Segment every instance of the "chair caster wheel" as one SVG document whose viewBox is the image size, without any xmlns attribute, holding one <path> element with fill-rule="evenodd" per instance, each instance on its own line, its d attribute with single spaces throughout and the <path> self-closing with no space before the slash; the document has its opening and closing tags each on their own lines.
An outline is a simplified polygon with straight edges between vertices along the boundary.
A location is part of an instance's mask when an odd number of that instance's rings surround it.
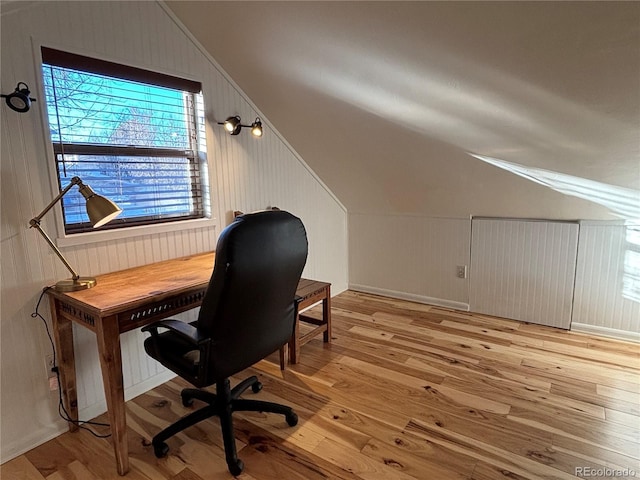
<svg viewBox="0 0 640 480">
<path fill-rule="evenodd" d="M 160 442 L 162 443 L 153 443 L 153 445 L 154 453 L 157 458 L 161 458 L 165 457 L 168 454 L 169 450 L 169 446 L 164 442 Z"/>
<path fill-rule="evenodd" d="M 261 391 L 263 387 L 263 385 L 261 382 L 257 381 L 254 383 L 253 383 L 251 388 L 252 388 L 253 393 L 257 393 Z"/>
<path fill-rule="evenodd" d="M 286 415 L 285 418 L 288 425 L 292 427 L 298 424 L 298 417 L 296 413 L 295 412 L 291 412 L 291 413 Z"/>
<path fill-rule="evenodd" d="M 181 394 L 182 404 L 185 407 L 191 407 L 193 404 L 194 403 L 194 399 L 188 396 L 182 395 Z"/>
<path fill-rule="evenodd" d="M 237 459 L 233 462 L 228 462 L 227 464 L 229 472 L 230 472 L 234 477 L 239 475 L 243 472 L 244 464 L 241 459 Z"/>
</svg>

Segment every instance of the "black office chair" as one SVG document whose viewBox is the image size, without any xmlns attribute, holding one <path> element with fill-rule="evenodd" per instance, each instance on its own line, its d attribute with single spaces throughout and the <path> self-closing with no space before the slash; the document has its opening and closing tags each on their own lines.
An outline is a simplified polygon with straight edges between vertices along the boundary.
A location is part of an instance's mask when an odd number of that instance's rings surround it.
<svg viewBox="0 0 640 480">
<path fill-rule="evenodd" d="M 198 388 L 216 385 L 216 394 L 202 390 L 188 388 L 181 392 L 183 406 L 191 406 L 195 398 L 209 404 L 184 417 L 157 434 L 152 441 L 155 455 L 159 458 L 165 456 L 169 449 L 165 440 L 182 430 L 214 415 L 219 415 L 223 437 L 226 461 L 231 474 L 239 475 L 243 469 L 243 462 L 237 457 L 231 414 L 236 411 L 257 411 L 283 414 L 289 426 L 296 426 L 298 417 L 290 407 L 274 403 L 238 398 L 250 386 L 255 394 L 263 388 L 256 376 L 252 376 L 231 389 L 228 377 L 245 369 L 274 352 L 287 343 L 292 335 L 296 313 L 294 299 L 297 286 L 306 262 L 308 247 L 305 229 L 300 219 L 285 211 L 263 211 L 240 216 L 221 233 L 217 246 L 213 273 L 197 320 L 191 324 L 169 318 L 142 328 L 152 334 L 144 343 L 145 350 L 152 357 Z M 166 329 L 161 334 L 157 329 Z"/>
</svg>

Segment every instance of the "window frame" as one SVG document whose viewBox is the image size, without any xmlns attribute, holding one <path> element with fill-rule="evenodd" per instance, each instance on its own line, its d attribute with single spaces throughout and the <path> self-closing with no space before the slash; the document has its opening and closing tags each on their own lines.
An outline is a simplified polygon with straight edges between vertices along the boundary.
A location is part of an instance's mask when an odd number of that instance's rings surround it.
<svg viewBox="0 0 640 480">
<path fill-rule="evenodd" d="M 197 147 L 191 151 L 195 161 L 200 163 L 200 179 L 202 191 L 203 217 L 187 217 L 156 220 L 112 228 L 102 228 L 90 231 L 72 232 L 67 233 L 63 208 L 60 201 L 53 209 L 57 234 L 55 240 L 58 247 L 65 247 L 165 233 L 197 229 L 207 229 L 218 227 L 217 218 L 213 215 L 212 200 L 213 196 L 211 168 L 207 160 L 209 148 L 198 143 Z M 152 83 L 141 79 L 132 78 L 127 72 L 143 71 L 162 78 L 174 78 L 197 87 L 197 94 L 202 92 L 201 83 L 190 78 L 182 72 L 178 74 L 161 72 L 157 68 L 149 71 L 142 66 L 130 65 L 120 59 L 106 58 L 93 52 L 85 54 L 71 52 L 65 46 L 63 50 L 33 41 L 34 46 L 39 95 L 44 105 L 40 110 L 46 153 L 46 166 L 51 182 L 51 195 L 44 194 L 45 199 L 56 195 L 67 185 L 61 184 L 57 164 L 60 144 L 53 141 L 46 102 L 43 66 L 52 60 L 43 59 L 43 53 L 46 49 L 83 60 L 89 59 L 99 63 L 108 64 L 120 67 L 125 74 L 117 78 Z M 202 130 L 201 136 L 208 146 L 211 139 L 206 117 L 200 123 L 196 117 L 194 125 Z M 174 154 L 181 151 L 185 157 L 186 150 L 175 150 L 150 147 L 156 154 L 160 152 Z M 130 147 L 140 153 L 144 150 L 139 147 Z M 118 148 L 106 144 L 104 150 Z M 65 153 L 70 153 L 69 144 L 65 145 Z M 84 68 L 78 70 L 101 74 Z M 204 97 L 200 95 L 201 102 L 204 110 Z"/>
</svg>

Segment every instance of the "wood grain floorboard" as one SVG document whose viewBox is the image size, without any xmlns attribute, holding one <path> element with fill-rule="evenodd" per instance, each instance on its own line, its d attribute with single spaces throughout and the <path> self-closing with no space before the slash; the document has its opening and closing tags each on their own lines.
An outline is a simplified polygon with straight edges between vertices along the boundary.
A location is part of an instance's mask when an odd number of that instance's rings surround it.
<svg viewBox="0 0 640 480">
<path fill-rule="evenodd" d="M 348 291 L 333 298 L 333 344 L 327 345 L 318 337 L 302 347 L 300 363 L 280 372 L 277 353 L 234 377 L 232 385 L 249 375 L 257 374 L 265 386 L 257 398 L 291 405 L 299 415 L 299 424 L 291 429 L 278 415 L 255 413 L 234 414 L 236 444 L 245 467 L 241 480 L 499 480 L 576 479 L 579 471 L 590 471 L 592 479 L 640 477 L 640 345 L 466 312 Z M 227 471 L 218 419 L 211 418 L 169 439 L 170 453 L 165 459 L 156 459 L 149 440 L 165 426 L 198 407 L 182 407 L 179 390 L 189 385 L 178 377 L 126 403 L 131 467 L 127 480 L 201 480 L 233 478 Z M 82 432 L 64 434 L 1 466 L 2 479 L 48 480 L 117 479 L 110 441 Z M 316 307 L 308 313 L 319 318 L 322 312 Z"/>
</svg>

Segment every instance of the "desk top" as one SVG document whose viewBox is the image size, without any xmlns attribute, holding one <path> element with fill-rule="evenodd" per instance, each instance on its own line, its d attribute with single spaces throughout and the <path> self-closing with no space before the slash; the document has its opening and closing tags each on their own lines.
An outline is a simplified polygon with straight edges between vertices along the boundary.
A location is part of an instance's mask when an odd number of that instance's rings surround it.
<svg viewBox="0 0 640 480">
<path fill-rule="evenodd" d="M 73 292 L 59 292 L 53 289 L 48 290 L 47 294 L 67 302 L 76 304 L 103 317 L 122 310 L 132 308 L 145 304 L 152 297 L 157 300 L 186 291 L 195 287 L 207 286 L 214 267 L 215 252 L 208 252 L 203 254 L 199 254 L 150 264 L 101 275 L 96 277 L 97 283 L 95 287 L 89 289 Z"/>
</svg>

